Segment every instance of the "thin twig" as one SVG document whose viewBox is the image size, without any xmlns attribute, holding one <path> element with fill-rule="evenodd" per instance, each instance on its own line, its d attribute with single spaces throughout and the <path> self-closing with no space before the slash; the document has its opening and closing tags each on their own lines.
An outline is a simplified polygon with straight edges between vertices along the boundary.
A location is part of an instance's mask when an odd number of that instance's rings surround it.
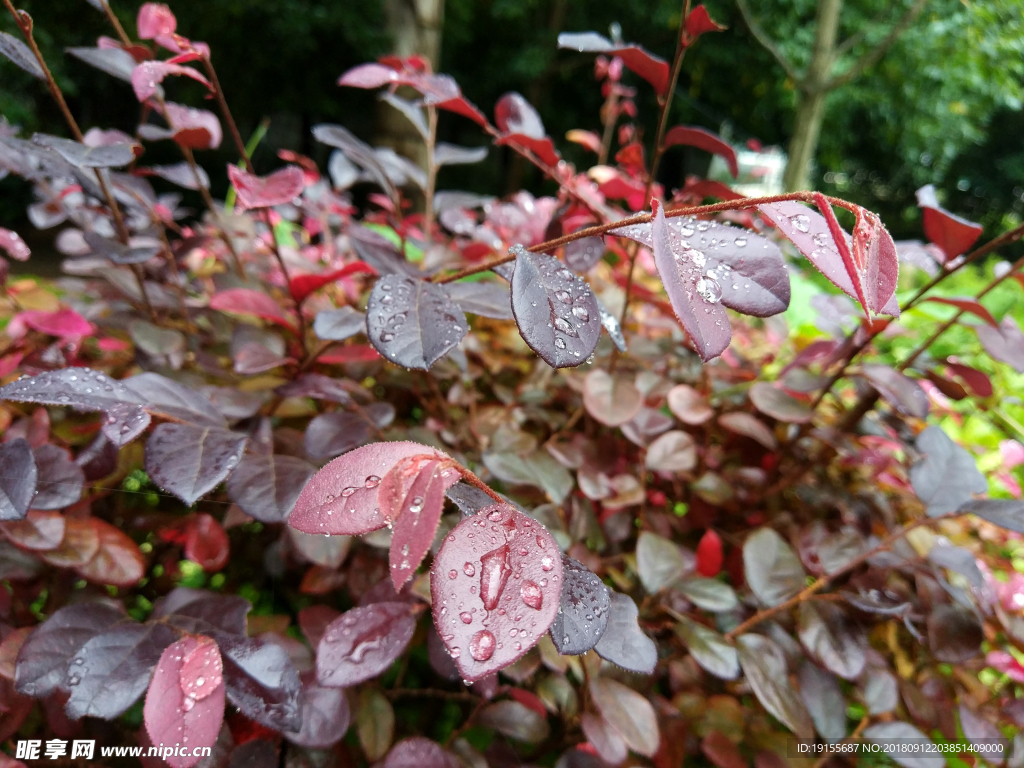
<svg viewBox="0 0 1024 768">
<path fill-rule="evenodd" d="M 425 192 L 424 229 L 428 244 L 432 242 L 432 236 L 435 213 L 434 212 L 434 192 L 436 183 L 437 167 L 435 163 L 435 149 L 438 117 L 436 106 L 427 106 L 429 132 L 426 143 L 427 161 L 427 182 Z"/>
</svg>

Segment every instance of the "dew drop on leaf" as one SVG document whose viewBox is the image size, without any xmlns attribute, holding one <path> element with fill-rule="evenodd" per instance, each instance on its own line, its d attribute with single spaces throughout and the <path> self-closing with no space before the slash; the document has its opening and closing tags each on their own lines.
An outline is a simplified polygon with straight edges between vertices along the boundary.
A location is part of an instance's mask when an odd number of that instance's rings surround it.
<svg viewBox="0 0 1024 768">
<path fill-rule="evenodd" d="M 506 544 L 482 556 L 481 561 L 480 586 L 480 597 L 486 610 L 493 610 L 496 606 L 511 574 L 511 569 L 508 564 L 509 548 Z M 474 653 L 474 658 L 481 660 Z"/>
<path fill-rule="evenodd" d="M 493 634 L 487 630 L 481 630 L 471 637 L 469 648 L 470 653 L 475 660 L 482 662 L 490 659 L 494 652 L 496 645 L 496 640 Z"/>
<path fill-rule="evenodd" d="M 541 588 L 534 582 L 530 580 L 526 580 L 521 584 L 520 592 L 523 602 L 531 608 L 538 610 L 542 607 L 543 601 L 543 594 Z"/>
</svg>

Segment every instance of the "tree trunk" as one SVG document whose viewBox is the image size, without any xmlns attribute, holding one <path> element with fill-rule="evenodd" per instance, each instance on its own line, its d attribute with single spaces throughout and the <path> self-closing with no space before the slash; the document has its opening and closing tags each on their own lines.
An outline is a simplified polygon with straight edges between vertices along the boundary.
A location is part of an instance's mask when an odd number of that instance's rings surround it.
<svg viewBox="0 0 1024 768">
<path fill-rule="evenodd" d="M 835 51 L 842 4 L 842 0 L 819 0 L 815 26 L 815 40 L 811 59 L 805 77 L 798 85 L 799 95 L 793 135 L 788 148 L 788 160 L 784 178 L 784 183 L 787 191 L 795 191 L 810 188 L 809 171 L 817 150 L 824 110 L 826 87 L 835 59 Z"/>
</svg>

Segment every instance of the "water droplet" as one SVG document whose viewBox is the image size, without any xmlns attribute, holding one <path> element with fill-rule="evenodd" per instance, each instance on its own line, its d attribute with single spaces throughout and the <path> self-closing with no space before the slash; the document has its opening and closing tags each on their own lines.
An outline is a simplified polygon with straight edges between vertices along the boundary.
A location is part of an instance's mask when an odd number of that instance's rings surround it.
<svg viewBox="0 0 1024 768">
<path fill-rule="evenodd" d="M 541 559 L 541 566 L 542 570 L 547 571 L 551 571 L 553 567 L 553 561 L 551 557 L 546 556 Z"/>
<path fill-rule="evenodd" d="M 457 578 L 458 574 L 456 570 L 452 569 L 453 570 L 450 570 L 448 575 L 449 579 L 453 580 Z"/>
<path fill-rule="evenodd" d="M 589 312 L 585 307 L 581 306 L 574 306 L 572 309 L 572 314 L 579 319 L 585 322 L 589 320 Z"/>
<path fill-rule="evenodd" d="M 534 582 L 530 580 L 525 580 L 521 586 L 520 591 L 521 598 L 526 605 L 536 610 L 540 610 L 543 603 L 543 594 L 539 586 Z"/>
<path fill-rule="evenodd" d="M 470 562 L 465 562 L 463 568 L 465 575 L 471 577 L 475 575 L 475 569 L 474 565 Z"/>
<path fill-rule="evenodd" d="M 828 245 L 831 239 L 825 234 L 820 232 L 813 235 L 812 239 L 815 244 L 820 247 L 824 247 Z"/>
<path fill-rule="evenodd" d="M 414 514 L 421 512 L 424 506 L 424 501 L 423 497 L 418 496 L 413 498 L 409 508 L 409 511 Z"/>
<path fill-rule="evenodd" d="M 747 239 L 744 237 L 737 237 L 734 241 L 735 246 L 740 247 L 744 247 L 747 243 Z"/>
<path fill-rule="evenodd" d="M 566 347 L 566 343 L 561 337 L 555 337 L 554 344 L 557 349 L 564 350 Z"/>
<path fill-rule="evenodd" d="M 365 483 L 365 488 L 371 489 L 380 485 L 381 479 L 379 476 L 371 475 L 366 478 Z"/>
<path fill-rule="evenodd" d="M 481 630 L 474 634 L 469 643 L 469 650 L 472 657 L 476 660 L 481 662 L 489 660 L 494 652 L 496 645 L 496 640 L 493 634 L 489 630 Z"/>
<path fill-rule="evenodd" d="M 706 277 L 698 280 L 696 284 L 696 290 L 705 301 L 712 304 L 718 303 L 721 299 L 722 295 L 722 287 L 714 278 Z"/>
<path fill-rule="evenodd" d="M 347 487 L 342 490 L 340 494 L 342 498 L 348 498 L 356 492 L 357 488 L 353 487 Z"/>
<path fill-rule="evenodd" d="M 561 302 L 565 304 L 572 304 L 572 298 L 568 291 L 562 290 L 557 290 L 554 295 Z"/>
<path fill-rule="evenodd" d="M 502 511 L 498 510 L 492 510 L 488 515 L 488 520 L 495 522 L 500 522 L 503 517 Z"/>
<path fill-rule="evenodd" d="M 459 617 L 464 624 L 468 624 L 472 623 L 472 615 L 468 612 L 461 612 Z"/>
<path fill-rule="evenodd" d="M 394 334 L 387 331 L 383 331 L 380 335 L 381 342 L 386 343 L 392 341 L 394 338 Z"/>
<path fill-rule="evenodd" d="M 578 334 L 574 326 L 565 318 L 557 317 L 554 321 L 555 328 L 565 334 L 572 337 L 577 337 Z"/>
<path fill-rule="evenodd" d="M 791 223 L 793 224 L 794 228 L 801 232 L 806 233 L 809 231 L 810 225 L 810 220 L 808 216 L 804 214 L 801 214 L 791 217 Z"/>
<path fill-rule="evenodd" d="M 508 564 L 509 554 L 509 548 L 507 544 L 486 554 L 481 557 L 480 588 L 480 597 L 486 610 L 493 610 L 497 605 L 511 573 L 511 569 Z"/>
</svg>

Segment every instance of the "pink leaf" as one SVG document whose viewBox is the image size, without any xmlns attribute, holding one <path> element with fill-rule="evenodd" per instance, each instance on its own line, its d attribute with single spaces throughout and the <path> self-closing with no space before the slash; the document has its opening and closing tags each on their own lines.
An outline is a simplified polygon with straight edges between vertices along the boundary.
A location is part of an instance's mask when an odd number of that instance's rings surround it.
<svg viewBox="0 0 1024 768">
<path fill-rule="evenodd" d="M 382 602 L 352 609 L 341 615 L 328 626 L 317 648 L 316 663 L 318 683 L 331 687 L 349 687 L 377 676 L 391 665 L 403 652 L 412 638 L 416 624 L 411 604 L 403 602 Z"/>
<path fill-rule="evenodd" d="M 294 326 L 290 318 L 286 316 L 283 309 L 268 295 L 252 289 L 240 288 L 234 288 L 217 293 L 210 300 L 209 308 L 227 312 L 253 315 L 286 328 L 294 330 Z"/>
<path fill-rule="evenodd" d="M 222 130 L 218 118 L 210 111 L 192 108 L 167 101 L 165 116 L 173 131 L 172 138 L 180 145 L 194 149 L 215 149 L 220 145 L 222 138 Z"/>
<path fill-rule="evenodd" d="M 565 33 L 558 35 L 559 48 L 570 48 L 575 50 L 602 53 L 618 56 L 624 65 L 651 84 L 659 96 L 664 95 L 668 89 L 670 73 L 668 63 L 662 59 L 649 53 L 639 46 L 634 44 L 616 45 L 603 36 L 593 32 Z"/>
<path fill-rule="evenodd" d="M 711 19 L 704 5 L 699 5 L 692 9 L 686 19 L 684 26 L 685 34 L 684 45 L 688 46 L 693 44 L 699 36 L 705 33 L 723 31 L 727 28 Z"/>
<path fill-rule="evenodd" d="M 346 265 L 341 269 L 319 274 L 298 275 L 292 278 L 289 284 L 289 290 L 295 302 L 302 302 L 313 292 L 326 285 L 351 275 L 363 273 L 373 275 L 377 275 L 377 271 L 364 262 L 357 261 Z"/>
<path fill-rule="evenodd" d="M 228 536 L 219 522 L 207 514 L 200 514 L 190 522 L 187 530 L 184 550 L 185 558 L 201 566 L 205 572 L 214 572 L 220 570 L 226 565 L 230 552 L 230 546 Z"/>
<path fill-rule="evenodd" d="M 318 534 L 360 535 L 382 528 L 389 522 L 382 513 L 378 490 L 383 477 L 405 457 L 426 456 L 440 460 L 450 458 L 426 445 L 405 441 L 369 444 L 348 452 L 333 460 L 312 477 L 300 494 L 288 522 L 293 527 L 306 533 Z"/>
<path fill-rule="evenodd" d="M 502 136 L 495 140 L 495 144 L 502 146 L 511 144 L 530 151 L 548 166 L 556 166 L 560 160 L 560 156 L 549 137 L 534 138 L 524 134 L 513 133 Z"/>
<path fill-rule="evenodd" d="M 287 166 L 265 177 L 257 177 L 233 165 L 228 165 L 228 176 L 237 193 L 237 200 L 239 207 L 246 209 L 270 207 L 290 202 L 301 193 L 305 185 L 305 176 L 300 166 Z"/>
<path fill-rule="evenodd" d="M 563 564 L 557 545 L 545 528 L 526 515 L 505 504 L 496 504 L 483 509 L 459 523 L 445 539 L 431 569 L 431 591 L 435 626 L 466 681 L 473 682 L 507 666 L 523 656 L 550 627 L 559 610 Z"/>
<path fill-rule="evenodd" d="M 402 79 L 400 73 L 389 67 L 375 63 L 366 63 L 350 69 L 339 78 L 338 85 L 370 89 L 376 88 L 386 85 L 401 83 Z"/>
<path fill-rule="evenodd" d="M 92 324 L 78 313 L 71 309 L 66 308 L 52 312 L 47 312 L 40 310 L 27 310 L 16 315 L 12 322 L 19 321 L 29 328 L 45 334 L 61 338 L 84 337 L 94 333 L 94 328 Z"/>
<path fill-rule="evenodd" d="M 974 244 L 983 231 L 982 225 L 966 220 L 947 211 L 939 205 L 933 185 L 928 185 L 917 190 L 917 201 L 923 212 L 923 228 L 927 238 L 941 249 L 947 262 L 964 253 Z"/>
<path fill-rule="evenodd" d="M 25 261 L 29 258 L 31 251 L 19 235 L 15 232 L 0 227 L 0 249 L 3 249 L 11 258 L 21 261 Z"/>
<path fill-rule="evenodd" d="M 216 741 L 223 721 L 225 694 L 219 650 L 213 640 L 202 636 L 188 636 L 164 649 L 154 672 L 146 697 L 143 712 L 147 733 L 154 744 L 188 744 L 191 748 L 212 747 Z M 193 749 L 188 749 L 185 755 L 168 755 L 163 759 L 174 768 L 190 768 L 200 761 L 199 755 L 192 757 Z"/>
<path fill-rule="evenodd" d="M 137 28 L 139 38 L 145 40 L 154 39 L 162 35 L 172 35 L 176 29 L 176 18 L 167 5 L 155 3 L 145 3 L 139 10 L 137 18 Z"/>
<path fill-rule="evenodd" d="M 721 155 L 727 162 L 731 174 L 735 179 L 738 175 L 738 162 L 734 149 L 716 134 L 701 127 L 687 126 L 675 126 L 666 133 L 664 140 L 664 147 L 666 148 L 680 144 L 689 146 L 693 146 L 713 154 Z"/>
<path fill-rule="evenodd" d="M 159 61 L 146 61 L 136 67 L 132 73 L 131 80 L 133 88 L 139 101 L 143 102 L 155 95 L 160 84 L 166 76 L 171 75 L 187 76 L 203 84 L 212 90 L 212 86 L 204 76 L 194 69 L 182 65 Z"/>
</svg>

